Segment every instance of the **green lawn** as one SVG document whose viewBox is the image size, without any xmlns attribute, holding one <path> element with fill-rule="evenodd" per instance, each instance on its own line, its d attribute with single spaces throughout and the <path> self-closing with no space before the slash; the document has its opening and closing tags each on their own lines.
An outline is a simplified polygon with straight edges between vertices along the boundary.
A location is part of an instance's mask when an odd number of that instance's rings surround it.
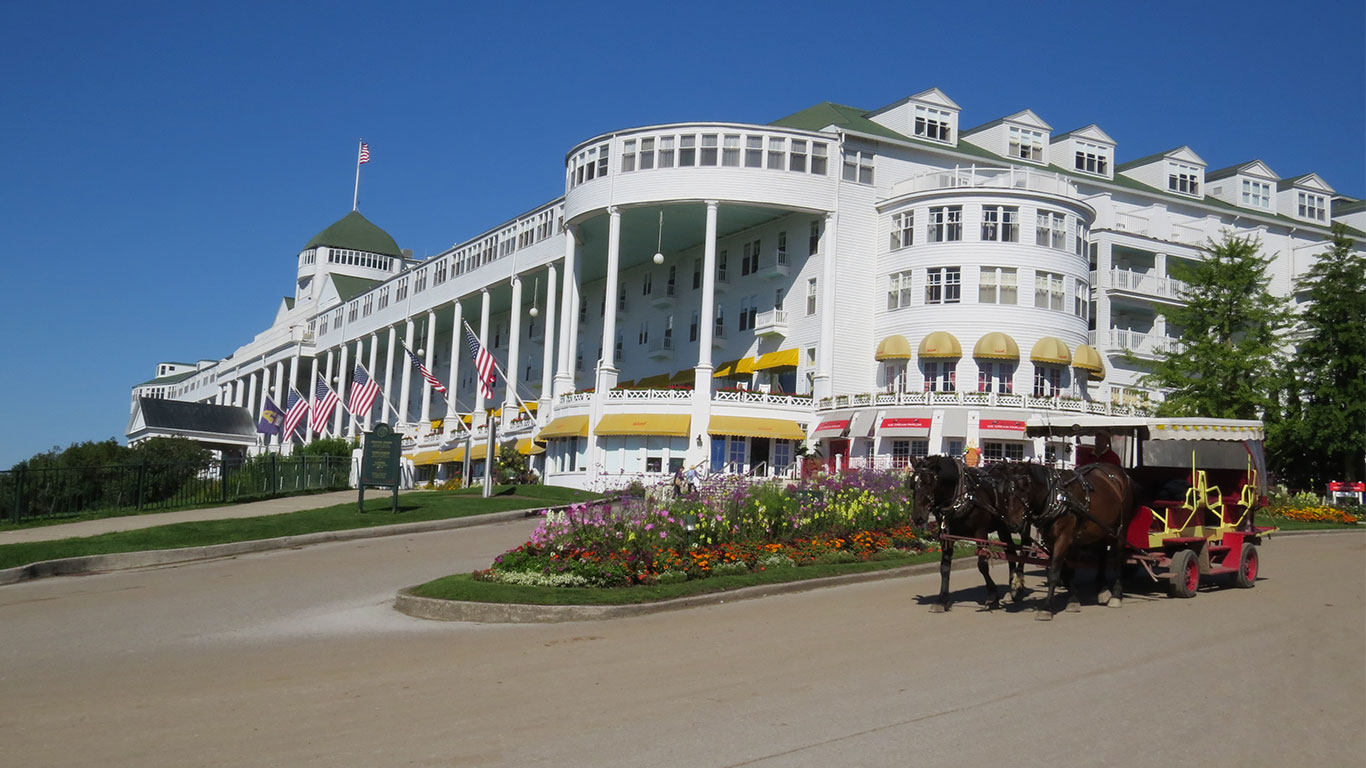
<svg viewBox="0 0 1366 768">
<path fill-rule="evenodd" d="M 665 585 L 600 588 L 541 587 L 478 581 L 465 574 L 443 577 L 413 588 L 413 593 L 422 597 L 479 602 L 545 605 L 620 605 L 652 602 L 763 585 L 785 583 L 841 575 L 873 572 L 940 560 L 940 552 L 931 552 L 881 560 L 842 564 L 817 564 L 795 567 L 782 567 L 744 574 L 712 577 Z M 955 554 L 955 559 L 972 556 L 967 552 Z"/>
<path fill-rule="evenodd" d="M 4 545 L 0 546 L 0 569 L 67 557 L 203 546 L 331 531 L 359 529 L 395 524 L 455 518 L 512 510 L 553 506 L 596 497 L 593 493 L 558 487 L 536 486 L 499 486 L 495 496 L 484 500 L 478 488 L 449 491 L 427 491 L 400 493 L 398 513 L 391 512 L 392 499 L 390 495 L 376 493 L 367 497 L 364 513 L 358 512 L 354 502 L 312 510 L 250 518 L 181 523 L 87 537 Z"/>
<path fill-rule="evenodd" d="M 1349 524 L 1326 522 L 1315 522 L 1294 520 L 1263 514 L 1259 514 L 1256 519 L 1256 526 L 1273 526 L 1283 531 L 1320 530 L 1338 530 L 1359 528 L 1361 524 Z"/>
</svg>

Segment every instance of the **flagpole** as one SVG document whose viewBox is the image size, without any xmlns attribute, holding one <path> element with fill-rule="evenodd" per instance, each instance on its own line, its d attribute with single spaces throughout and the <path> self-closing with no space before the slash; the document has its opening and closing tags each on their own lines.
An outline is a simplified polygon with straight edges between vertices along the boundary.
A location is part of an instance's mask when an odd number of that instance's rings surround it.
<svg viewBox="0 0 1366 768">
<path fill-rule="evenodd" d="M 363 143 L 363 139 L 358 139 L 358 146 L 356 163 L 355 182 L 355 187 L 353 195 L 353 212 L 357 210 L 358 198 L 358 193 L 360 166 L 360 161 L 361 147 Z"/>
<path fill-rule="evenodd" d="M 451 387 L 447 387 L 447 393 L 442 394 L 443 400 L 447 407 L 447 419 L 454 415 L 462 430 L 468 431 L 471 429 L 465 425 L 459 414 L 457 404 L 453 401 L 452 388 L 455 384 L 453 381 Z M 411 363 L 411 357 L 417 357 L 406 346 L 406 344 L 400 342 L 400 347 L 410 356 L 410 365 Z"/>
<path fill-rule="evenodd" d="M 495 355 L 490 352 L 489 356 L 498 372 L 503 377 L 503 381 L 507 382 L 511 380 L 506 373 L 498 363 Z M 530 410 L 526 403 L 514 389 L 511 391 L 518 404 L 519 410 L 525 410 L 530 414 Z M 466 320 L 464 323 L 468 333 L 477 337 L 474 333 Z"/>
</svg>

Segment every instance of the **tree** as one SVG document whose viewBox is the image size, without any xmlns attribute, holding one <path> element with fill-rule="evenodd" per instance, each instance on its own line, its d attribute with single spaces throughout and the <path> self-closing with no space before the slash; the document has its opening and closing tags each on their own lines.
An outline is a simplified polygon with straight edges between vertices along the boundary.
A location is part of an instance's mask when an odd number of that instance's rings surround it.
<svg viewBox="0 0 1366 768">
<path fill-rule="evenodd" d="M 1169 324 L 1181 330 L 1181 345 L 1156 362 L 1139 383 L 1164 390 L 1167 398 L 1156 406 L 1158 415 L 1258 419 L 1274 403 L 1279 359 L 1283 358 L 1281 334 L 1291 319 L 1285 300 L 1270 294 L 1267 270 L 1271 260 L 1259 256 L 1260 241 L 1226 232 L 1221 242 L 1210 241 L 1205 259 L 1189 267 L 1173 266 L 1174 275 L 1188 283 L 1180 297 L 1184 304 L 1166 311 Z"/>
<path fill-rule="evenodd" d="M 1320 490 L 1328 480 L 1357 480 L 1363 478 L 1363 441 L 1366 437 L 1366 258 L 1340 223 L 1334 226 L 1331 247 L 1298 281 L 1297 289 L 1307 300 L 1299 316 L 1295 334 L 1297 350 L 1284 373 L 1285 384 L 1281 407 L 1268 416 L 1268 453 L 1274 469 L 1293 486 Z"/>
</svg>

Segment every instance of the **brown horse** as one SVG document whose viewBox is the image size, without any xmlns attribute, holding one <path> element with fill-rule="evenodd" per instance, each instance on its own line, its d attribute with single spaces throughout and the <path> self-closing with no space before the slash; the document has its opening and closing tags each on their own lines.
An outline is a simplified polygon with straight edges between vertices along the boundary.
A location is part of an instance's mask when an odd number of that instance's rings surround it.
<svg viewBox="0 0 1366 768">
<path fill-rule="evenodd" d="M 912 524 L 923 529 L 932 513 L 938 521 L 941 533 L 984 539 L 994 530 L 1013 556 L 1015 549 L 1011 531 L 1023 528 L 1023 514 L 1013 518 L 1014 526 L 1005 511 L 1005 478 L 999 469 L 984 470 L 966 466 L 950 456 L 929 456 L 917 463 L 911 476 L 913 495 Z M 948 595 L 953 545 L 945 540 L 942 544 L 940 569 L 941 590 L 930 611 L 937 613 L 947 611 L 950 604 Z M 1000 602 L 996 586 L 989 572 L 989 557 L 978 555 L 978 569 L 987 585 L 987 609 L 1000 608 Z M 1012 587 L 1017 602 L 1023 594 L 1023 566 L 1012 557 L 1009 561 Z"/>
<path fill-rule="evenodd" d="M 1124 531 L 1134 512 L 1134 491 L 1128 475 L 1121 468 L 1108 464 L 1091 464 L 1072 470 L 1058 470 L 1033 463 L 1017 463 L 1005 469 L 1008 489 L 1006 503 L 1012 515 L 1021 515 L 1038 530 L 1049 554 L 1047 599 L 1035 617 L 1041 620 L 1051 620 L 1056 587 L 1061 577 L 1069 591 L 1068 610 L 1077 610 L 1079 602 L 1071 585 L 1071 569 L 1066 560 L 1073 550 L 1089 547 L 1102 547 L 1108 552 L 1099 556 L 1097 582 L 1102 586 L 1097 600 L 1115 608 L 1122 606 L 1122 567 L 1124 560 Z M 1108 590 L 1104 587 L 1107 556 L 1114 581 Z"/>
</svg>

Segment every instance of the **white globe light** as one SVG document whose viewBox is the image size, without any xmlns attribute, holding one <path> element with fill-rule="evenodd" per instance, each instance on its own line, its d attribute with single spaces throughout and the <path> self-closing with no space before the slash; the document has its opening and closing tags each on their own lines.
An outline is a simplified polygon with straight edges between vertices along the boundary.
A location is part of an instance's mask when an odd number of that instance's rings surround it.
<svg viewBox="0 0 1366 768">
<path fill-rule="evenodd" d="M 663 263 L 664 257 L 662 253 L 657 252 L 653 257 L 654 264 L 659 265 Z"/>
<path fill-rule="evenodd" d="M 425 354 L 425 350 L 421 348 L 419 348 L 416 353 L 418 356 L 422 356 Z"/>
<path fill-rule="evenodd" d="M 539 312 L 538 308 L 533 306 L 529 311 L 530 317 L 534 318 L 538 316 Z"/>
</svg>

